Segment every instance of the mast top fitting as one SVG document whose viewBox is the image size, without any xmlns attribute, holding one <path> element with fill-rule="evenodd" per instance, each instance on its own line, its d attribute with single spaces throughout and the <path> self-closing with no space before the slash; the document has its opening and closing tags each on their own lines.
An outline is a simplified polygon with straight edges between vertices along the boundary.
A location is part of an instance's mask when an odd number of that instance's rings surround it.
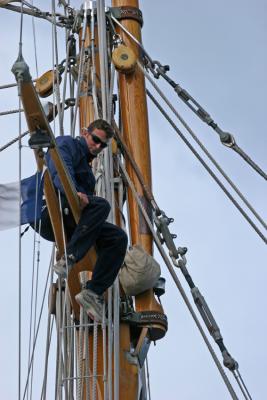
<svg viewBox="0 0 267 400">
<path fill-rule="evenodd" d="M 142 28 L 143 26 L 143 18 L 141 10 L 138 8 L 130 6 L 122 6 L 118 7 L 110 7 L 109 9 L 111 13 L 117 20 L 130 19 L 137 21 L 141 26 Z"/>
</svg>

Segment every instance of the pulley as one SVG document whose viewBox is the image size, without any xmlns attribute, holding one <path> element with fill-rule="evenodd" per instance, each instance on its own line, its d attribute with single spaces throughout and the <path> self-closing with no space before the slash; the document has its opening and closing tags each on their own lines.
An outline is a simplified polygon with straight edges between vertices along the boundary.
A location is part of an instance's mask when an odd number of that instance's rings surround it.
<svg viewBox="0 0 267 400">
<path fill-rule="evenodd" d="M 137 61 L 137 58 L 134 52 L 128 47 L 124 45 L 119 45 L 119 46 L 115 48 L 112 54 L 112 60 L 117 70 L 122 73 L 127 74 L 134 72 Z"/>
<path fill-rule="evenodd" d="M 44 98 L 47 97 L 52 94 L 53 90 L 53 86 L 56 82 L 56 70 L 50 70 L 46 72 L 36 80 L 36 84 L 35 86 L 36 90 L 40 97 Z M 61 81 L 61 77 L 59 73 L 59 84 Z"/>
</svg>

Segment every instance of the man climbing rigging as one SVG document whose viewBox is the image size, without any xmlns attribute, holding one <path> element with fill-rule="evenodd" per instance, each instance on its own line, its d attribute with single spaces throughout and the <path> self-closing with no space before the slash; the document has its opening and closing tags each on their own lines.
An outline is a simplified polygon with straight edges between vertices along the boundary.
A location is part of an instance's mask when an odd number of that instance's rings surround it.
<svg viewBox="0 0 267 400">
<path fill-rule="evenodd" d="M 115 279 L 123 262 L 126 251 L 128 239 L 126 233 L 119 227 L 106 221 L 110 210 L 110 204 L 104 199 L 94 195 L 95 180 L 90 163 L 107 145 L 113 134 L 113 129 L 106 121 L 99 119 L 90 124 L 88 128 L 82 129 L 81 137 L 61 136 L 56 138 L 57 146 L 76 188 L 80 203 L 81 215 L 78 224 L 76 225 L 67 202 L 62 185 L 53 162 L 48 152 L 46 156 L 46 162 L 52 178 L 54 185 L 59 192 L 62 206 L 64 226 L 67 238 L 66 253 L 54 266 L 54 271 L 61 276 L 67 276 L 67 272 L 73 267 L 76 262 L 80 261 L 91 247 L 95 244 L 97 255 L 97 260 L 93 272 L 91 280 L 86 282 L 86 288 L 76 295 L 76 300 L 85 310 L 89 316 L 98 321 L 102 320 L 103 300 L 103 294 L 107 288 L 111 286 Z M 41 214 L 41 235 L 48 240 L 54 241 L 54 236 L 47 208 L 45 206 Z"/>
</svg>

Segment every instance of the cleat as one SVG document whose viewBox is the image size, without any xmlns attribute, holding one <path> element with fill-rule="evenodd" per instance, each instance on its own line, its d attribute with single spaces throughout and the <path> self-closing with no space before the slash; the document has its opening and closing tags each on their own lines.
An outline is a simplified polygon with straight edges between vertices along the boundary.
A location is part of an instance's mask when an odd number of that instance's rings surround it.
<svg viewBox="0 0 267 400">
<path fill-rule="evenodd" d="M 104 300 L 103 296 L 97 295 L 96 293 L 89 289 L 83 289 L 82 291 L 75 296 L 75 298 L 78 304 L 84 308 L 84 310 L 90 318 L 97 322 L 102 322 L 103 314 L 103 308 Z"/>
</svg>

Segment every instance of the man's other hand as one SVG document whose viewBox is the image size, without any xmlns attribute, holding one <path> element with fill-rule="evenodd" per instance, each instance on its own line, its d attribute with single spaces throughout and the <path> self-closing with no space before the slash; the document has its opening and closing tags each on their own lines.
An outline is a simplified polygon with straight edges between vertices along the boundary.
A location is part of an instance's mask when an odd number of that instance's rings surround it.
<svg viewBox="0 0 267 400">
<path fill-rule="evenodd" d="M 84 209 L 89 203 L 89 201 L 87 195 L 83 193 L 79 192 L 77 192 L 78 198 L 79 196 L 80 205 L 81 209 Z"/>
</svg>

